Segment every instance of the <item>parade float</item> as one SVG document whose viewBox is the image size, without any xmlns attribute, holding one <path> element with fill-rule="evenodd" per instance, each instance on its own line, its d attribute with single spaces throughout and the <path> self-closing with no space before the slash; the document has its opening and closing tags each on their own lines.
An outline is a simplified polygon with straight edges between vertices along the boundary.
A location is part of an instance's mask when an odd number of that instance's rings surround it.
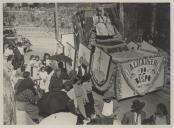
<svg viewBox="0 0 174 128">
<path fill-rule="evenodd" d="M 73 17 L 74 25 L 74 30 L 75 44 L 78 52 L 79 48 L 80 50 L 79 45 L 83 44 L 91 50 L 90 68 L 90 72 L 92 75 L 93 91 L 102 96 L 107 93 L 113 93 L 117 100 L 120 100 L 136 96 L 142 96 L 149 93 L 156 91 L 164 87 L 165 79 L 165 73 L 166 55 L 162 54 L 159 50 L 152 45 L 146 42 L 145 41 L 137 44 L 132 42 L 128 44 L 123 40 L 120 33 L 116 31 L 115 35 L 109 37 L 104 39 L 98 38 L 97 31 L 97 26 L 93 27 L 96 18 L 94 18 L 95 15 L 94 10 L 89 10 L 85 11 L 80 11 Z M 109 27 L 113 26 L 111 23 Z M 99 29 L 102 29 L 101 25 Z"/>
</svg>

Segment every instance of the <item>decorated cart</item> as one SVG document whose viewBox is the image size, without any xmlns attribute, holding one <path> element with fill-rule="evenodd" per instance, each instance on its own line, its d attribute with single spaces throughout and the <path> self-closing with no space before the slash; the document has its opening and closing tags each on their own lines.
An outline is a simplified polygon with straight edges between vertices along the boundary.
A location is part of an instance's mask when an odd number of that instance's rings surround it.
<svg viewBox="0 0 174 128">
<path fill-rule="evenodd" d="M 95 14 L 95 10 L 90 10 L 86 11 L 81 11 L 76 14 L 73 18 L 74 24 L 75 46 L 76 50 L 86 51 L 81 49 L 81 44 L 87 47 L 91 50 L 90 64 L 90 72 L 92 76 L 92 80 L 93 88 L 94 92 L 95 92 L 101 96 L 106 95 L 110 93 L 119 100 L 139 95 L 144 95 L 157 90 L 163 88 L 165 81 L 165 72 L 166 56 L 160 52 L 157 48 L 146 42 L 141 42 L 143 43 L 137 45 L 132 42 L 128 46 L 122 38 L 121 34 L 116 30 L 115 30 L 115 34 L 107 36 L 105 34 L 112 33 L 113 29 L 107 30 L 109 28 L 114 28 L 117 26 L 110 23 L 110 21 L 106 23 L 102 27 L 102 25 L 97 27 L 96 23 L 95 25 L 97 19 Z M 103 16 L 103 19 L 109 19 L 113 22 L 115 20 L 109 18 L 114 16 L 114 13 L 109 13 L 109 10 L 112 10 L 112 8 L 108 9 L 105 9 L 111 17 L 107 17 Z M 106 32 L 104 33 L 101 31 L 108 25 L 110 26 L 105 29 Z M 121 28 L 117 27 L 119 31 Z"/>
<path fill-rule="evenodd" d="M 98 48 L 96 48 L 96 49 L 93 56 L 91 68 L 92 77 L 92 81 L 94 85 L 95 89 L 94 90 L 102 95 L 108 92 L 114 94 L 117 99 L 119 100 L 139 95 L 144 95 L 151 92 L 161 89 L 165 84 L 165 71 L 166 57 L 160 54 L 156 53 L 148 52 L 140 50 L 135 50 L 127 51 L 112 53 L 108 54 Z"/>
</svg>

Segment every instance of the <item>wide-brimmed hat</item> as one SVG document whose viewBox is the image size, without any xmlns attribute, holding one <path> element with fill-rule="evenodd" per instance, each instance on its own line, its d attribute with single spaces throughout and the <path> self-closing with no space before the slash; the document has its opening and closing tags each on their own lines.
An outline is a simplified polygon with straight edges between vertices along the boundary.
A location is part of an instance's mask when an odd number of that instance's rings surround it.
<svg viewBox="0 0 174 128">
<path fill-rule="evenodd" d="M 114 92 L 109 91 L 105 93 L 103 97 L 103 100 L 112 99 L 116 98 L 115 97 L 115 96 Z"/>
<path fill-rule="evenodd" d="M 132 110 L 137 110 L 142 109 L 145 105 L 145 103 L 138 100 L 134 100 L 132 103 L 132 107 L 131 105 Z"/>
</svg>

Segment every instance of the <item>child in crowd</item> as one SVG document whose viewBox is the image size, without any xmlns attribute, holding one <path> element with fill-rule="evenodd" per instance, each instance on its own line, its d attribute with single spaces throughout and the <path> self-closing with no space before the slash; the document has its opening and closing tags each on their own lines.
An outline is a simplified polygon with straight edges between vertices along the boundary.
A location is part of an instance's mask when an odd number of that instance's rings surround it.
<svg viewBox="0 0 174 128">
<path fill-rule="evenodd" d="M 33 68 L 33 78 L 38 86 L 39 84 L 40 86 L 40 82 L 39 78 L 40 80 L 39 76 L 39 72 L 41 64 L 41 62 L 39 58 L 39 56 L 35 56 L 33 63 L 34 61 L 33 65 L 34 63 Z"/>
<path fill-rule="evenodd" d="M 50 54 L 49 53 L 45 53 L 42 61 L 43 65 L 47 66 L 51 66 L 51 60 L 48 58 L 50 58 Z"/>
<path fill-rule="evenodd" d="M 37 65 L 38 67 L 36 60 L 36 56 L 34 56 L 33 61 L 33 76 L 32 76 L 35 80 L 37 77 L 38 69 Z"/>
<path fill-rule="evenodd" d="M 50 66 L 46 66 L 45 69 L 45 70 L 47 73 L 47 75 L 45 85 L 45 92 L 49 92 L 49 87 L 51 79 L 52 75 L 53 77 L 54 71 Z"/>
<path fill-rule="evenodd" d="M 41 64 L 41 62 L 39 56 L 35 56 L 35 62 L 34 60 L 35 64 L 34 62 L 34 67 L 39 68 L 40 68 Z"/>
<path fill-rule="evenodd" d="M 46 85 L 47 73 L 44 66 L 43 65 L 40 69 L 39 74 L 39 78 L 41 79 L 40 84 L 40 88 L 45 91 L 46 89 Z"/>
<path fill-rule="evenodd" d="M 35 57 L 34 55 L 31 55 L 29 60 L 29 64 L 27 66 L 26 71 L 30 72 L 32 78 L 33 74 L 33 69 L 34 65 Z"/>
</svg>

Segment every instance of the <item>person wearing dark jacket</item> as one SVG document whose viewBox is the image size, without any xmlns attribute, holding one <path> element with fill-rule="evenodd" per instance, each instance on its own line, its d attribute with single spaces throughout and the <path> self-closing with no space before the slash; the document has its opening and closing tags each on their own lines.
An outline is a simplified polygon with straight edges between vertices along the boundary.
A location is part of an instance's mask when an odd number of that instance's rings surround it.
<svg viewBox="0 0 174 128">
<path fill-rule="evenodd" d="M 24 58 L 21 54 L 17 47 L 15 47 L 13 48 L 14 58 L 12 64 L 13 65 L 15 70 L 20 67 L 24 64 Z"/>
<path fill-rule="evenodd" d="M 39 99 L 34 87 L 34 83 L 30 77 L 30 73 L 26 71 L 26 72 L 23 73 L 23 75 L 24 79 L 18 84 L 19 85 L 14 88 L 16 88 L 15 95 L 17 101 L 16 105 L 18 110 L 25 111 L 30 115 L 31 119 L 35 120 L 33 121 L 38 121 L 39 116 L 38 115 L 38 107 L 36 106 L 38 99 Z"/>
<path fill-rule="evenodd" d="M 63 87 L 63 76 L 61 74 L 61 70 L 59 69 L 55 71 L 52 76 L 50 80 L 49 88 L 49 92 L 60 91 Z"/>
<path fill-rule="evenodd" d="M 48 93 L 45 94 L 38 103 L 39 109 L 39 114 L 44 117 L 46 117 L 52 114 L 60 112 L 70 112 L 74 114 L 75 114 L 75 107 L 73 102 L 68 96 L 66 93 L 66 92 L 59 90 L 61 91 L 59 91 Z"/>
</svg>

